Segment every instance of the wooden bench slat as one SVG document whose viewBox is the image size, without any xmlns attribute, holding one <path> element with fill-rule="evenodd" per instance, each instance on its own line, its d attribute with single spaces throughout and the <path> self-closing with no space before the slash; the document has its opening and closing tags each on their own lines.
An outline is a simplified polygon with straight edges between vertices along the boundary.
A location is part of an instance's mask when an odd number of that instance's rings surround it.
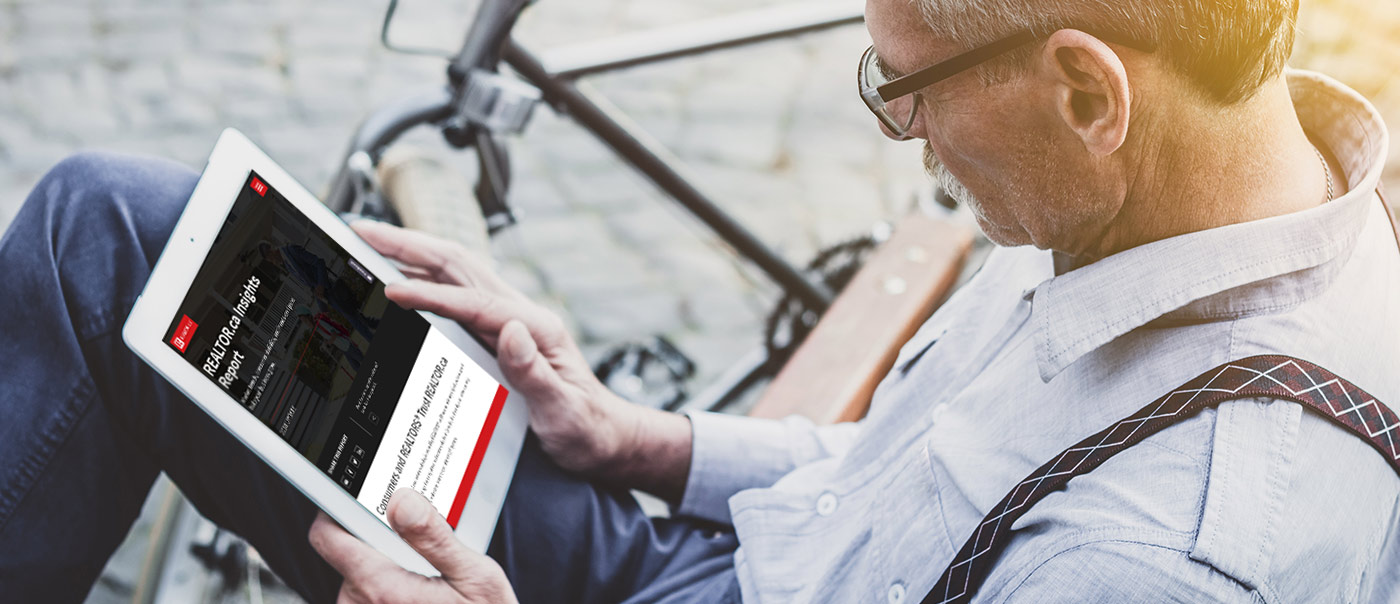
<svg viewBox="0 0 1400 604">
<path fill-rule="evenodd" d="M 912 214 L 898 222 L 891 238 L 873 253 L 748 413 L 755 417 L 780 418 L 799 413 L 819 423 L 854 421 L 864 416 L 876 386 L 892 366 L 900 348 L 944 300 L 957 279 L 974 239 L 969 228 L 921 214 Z"/>
</svg>

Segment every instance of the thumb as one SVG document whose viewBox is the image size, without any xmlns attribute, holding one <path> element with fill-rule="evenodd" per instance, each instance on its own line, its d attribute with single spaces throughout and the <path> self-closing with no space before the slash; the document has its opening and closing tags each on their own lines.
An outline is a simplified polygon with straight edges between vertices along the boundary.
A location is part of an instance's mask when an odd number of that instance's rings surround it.
<svg viewBox="0 0 1400 604">
<path fill-rule="evenodd" d="M 562 389 L 560 379 L 554 368 L 540 351 L 533 337 L 523 323 L 518 320 L 511 320 L 502 328 L 498 341 L 498 351 L 502 369 L 511 384 L 529 399 L 535 401 L 553 400 L 558 397 Z"/>
<path fill-rule="evenodd" d="M 445 580 L 451 581 L 470 575 L 474 560 L 478 556 L 457 539 L 453 530 L 442 516 L 438 514 L 429 501 L 416 491 L 408 488 L 401 488 L 396 491 L 391 500 L 387 515 L 391 526 L 402 538 L 440 572 Z"/>
</svg>

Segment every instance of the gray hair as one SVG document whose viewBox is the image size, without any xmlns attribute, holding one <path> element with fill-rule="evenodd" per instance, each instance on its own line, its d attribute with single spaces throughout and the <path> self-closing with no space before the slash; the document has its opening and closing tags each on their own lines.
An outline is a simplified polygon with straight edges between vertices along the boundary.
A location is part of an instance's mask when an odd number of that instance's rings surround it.
<svg viewBox="0 0 1400 604">
<path fill-rule="evenodd" d="M 1229 105 L 1251 97 L 1266 82 L 1280 74 L 1291 53 L 1295 36 L 1298 0 L 912 0 L 936 36 L 970 49 L 1025 29 L 1042 36 L 1064 28 L 1080 29 L 1089 33 L 1154 43 L 1165 61 L 1216 101 Z M 1010 54 L 1002 63 L 991 63 L 984 74 L 993 79 L 1004 77 L 1008 63 L 1029 57 L 1028 50 Z"/>
</svg>

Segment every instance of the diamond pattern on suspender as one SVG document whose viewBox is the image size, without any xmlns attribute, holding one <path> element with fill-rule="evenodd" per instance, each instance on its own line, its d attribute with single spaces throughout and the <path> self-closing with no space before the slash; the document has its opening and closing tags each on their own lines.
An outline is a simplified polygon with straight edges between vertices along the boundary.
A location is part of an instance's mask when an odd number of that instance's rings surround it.
<svg viewBox="0 0 1400 604">
<path fill-rule="evenodd" d="M 1199 411 L 1227 401 L 1246 398 L 1269 398 L 1287 400 L 1304 405 L 1362 438 L 1383 455 L 1395 471 L 1400 475 L 1400 417 L 1360 388 L 1322 368 L 1304 360 L 1278 355 L 1259 355 L 1224 364 L 1198 376 L 1125 419 L 1067 449 L 1026 478 L 992 508 L 922 602 L 926 604 L 967 603 L 980 587 L 1010 536 L 1013 523 L 1042 497 L 1063 487 L 1072 477 L 1091 471 L 1117 453 Z"/>
</svg>

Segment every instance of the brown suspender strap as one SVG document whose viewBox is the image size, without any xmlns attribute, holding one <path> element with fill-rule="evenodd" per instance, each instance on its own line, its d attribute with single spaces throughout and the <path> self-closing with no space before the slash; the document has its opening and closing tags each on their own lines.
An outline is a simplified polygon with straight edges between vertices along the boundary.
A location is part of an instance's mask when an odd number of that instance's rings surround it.
<svg viewBox="0 0 1400 604">
<path fill-rule="evenodd" d="M 1093 470 L 1112 456 L 1203 409 L 1233 400 L 1248 398 L 1271 398 L 1297 402 L 1362 438 L 1383 455 L 1395 471 L 1400 475 L 1400 435 L 1395 434 L 1400 420 L 1393 411 L 1355 385 L 1310 362 L 1286 356 L 1263 355 L 1223 364 L 1193 379 L 1125 419 L 1063 451 L 1018 484 L 985 517 L 924 599 L 924 604 L 967 603 L 978 590 L 1013 532 L 1013 523 L 1045 495 L 1063 488 L 1070 479 Z"/>
</svg>

